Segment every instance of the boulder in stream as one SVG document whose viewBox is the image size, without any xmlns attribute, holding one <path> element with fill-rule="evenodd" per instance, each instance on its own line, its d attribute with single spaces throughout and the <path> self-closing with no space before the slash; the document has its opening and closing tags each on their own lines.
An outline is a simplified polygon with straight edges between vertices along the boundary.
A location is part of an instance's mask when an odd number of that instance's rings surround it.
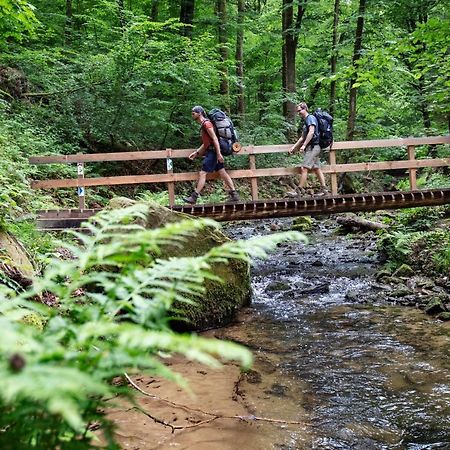
<svg viewBox="0 0 450 450">
<path fill-rule="evenodd" d="M 206 291 L 204 297 L 196 301 L 196 305 L 190 305 L 177 303 L 172 306 L 177 317 L 186 318 L 187 322 L 177 320 L 174 324 L 178 329 L 201 330 L 224 325 L 230 322 L 240 308 L 249 304 L 251 291 L 249 268 L 249 263 L 239 260 L 233 259 L 227 264 L 222 263 L 213 265 L 213 273 L 222 279 L 223 283 L 209 280 L 205 282 Z M 181 257 L 202 255 L 212 248 L 231 240 L 220 230 L 208 227 L 198 231 L 195 236 L 184 242 L 183 247 L 165 247 L 165 257 Z M 148 207 L 146 222 L 142 225 L 148 228 L 158 228 L 167 224 L 187 219 L 196 220 L 189 215 L 173 211 L 153 202 L 144 202 Z M 127 198 L 119 197 L 111 200 L 107 206 L 111 209 L 129 207 L 136 202 Z"/>
</svg>

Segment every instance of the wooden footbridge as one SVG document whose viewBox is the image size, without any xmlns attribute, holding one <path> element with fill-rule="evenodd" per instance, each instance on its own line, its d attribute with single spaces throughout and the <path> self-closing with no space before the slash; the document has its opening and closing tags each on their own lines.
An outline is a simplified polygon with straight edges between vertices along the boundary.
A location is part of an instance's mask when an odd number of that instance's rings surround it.
<svg viewBox="0 0 450 450">
<path fill-rule="evenodd" d="M 242 220 L 307 215 L 330 214 L 349 212 L 404 208 L 422 206 L 436 206 L 450 203 L 450 189 L 432 189 L 418 190 L 416 180 L 417 170 L 428 167 L 441 167 L 450 165 L 450 158 L 416 159 L 416 147 L 426 145 L 450 145 L 450 136 L 377 140 L 342 142 L 335 142 L 329 153 L 329 164 L 322 167 L 323 172 L 330 176 L 331 194 L 323 197 L 307 197 L 299 199 L 259 199 L 258 179 L 262 177 L 281 177 L 299 175 L 298 167 L 285 167 L 257 168 L 257 155 L 288 152 L 290 145 L 262 146 L 246 146 L 239 153 L 248 156 L 248 168 L 227 171 L 233 179 L 249 179 L 252 200 L 244 202 L 180 206 L 175 204 L 175 183 L 188 181 L 195 182 L 197 178 L 197 172 L 175 172 L 173 160 L 177 158 L 187 158 L 192 149 L 109 153 L 44 156 L 30 157 L 30 164 L 47 164 L 64 163 L 77 165 L 77 177 L 69 179 L 37 180 L 32 182 L 32 187 L 38 189 L 77 188 L 79 204 L 77 209 L 40 211 L 38 218 L 38 225 L 41 229 L 50 230 L 79 227 L 82 222 L 99 210 L 86 208 L 86 188 L 96 186 L 165 183 L 169 194 L 169 208 L 199 217 L 209 217 L 219 221 Z M 337 178 L 340 173 L 365 171 L 402 170 L 409 178 L 410 191 L 399 192 L 366 193 L 339 195 Z M 166 172 L 157 174 L 135 175 L 93 178 L 85 177 L 85 164 L 118 161 L 159 160 L 166 161 Z M 337 164 L 337 152 L 345 150 L 358 150 L 388 148 L 399 147 L 404 148 L 405 159 L 393 161 L 384 161 Z M 210 174 L 207 179 L 217 179 L 217 174 Z"/>
</svg>

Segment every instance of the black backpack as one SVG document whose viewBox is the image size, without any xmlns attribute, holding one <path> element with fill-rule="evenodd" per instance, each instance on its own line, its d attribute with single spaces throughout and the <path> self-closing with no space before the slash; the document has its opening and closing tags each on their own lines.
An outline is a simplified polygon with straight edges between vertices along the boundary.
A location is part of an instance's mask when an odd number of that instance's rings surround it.
<svg viewBox="0 0 450 450">
<path fill-rule="evenodd" d="M 223 156 L 229 156 L 233 154 L 233 144 L 238 141 L 238 136 L 233 124 L 232 120 L 221 110 L 217 108 L 213 108 L 208 114 L 209 120 L 213 123 L 215 131 L 219 141 L 221 152 Z"/>
<path fill-rule="evenodd" d="M 319 144 L 322 150 L 332 145 L 333 139 L 333 117 L 329 113 L 318 108 L 313 114 L 316 119 L 318 123 L 319 139 Z"/>
</svg>

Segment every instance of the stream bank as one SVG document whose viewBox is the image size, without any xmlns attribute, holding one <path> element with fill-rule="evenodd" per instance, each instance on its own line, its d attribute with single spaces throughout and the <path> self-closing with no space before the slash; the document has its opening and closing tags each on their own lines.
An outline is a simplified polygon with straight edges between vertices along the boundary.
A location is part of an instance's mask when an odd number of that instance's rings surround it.
<svg viewBox="0 0 450 450">
<path fill-rule="evenodd" d="M 380 267 L 375 250 L 375 239 L 335 235 L 334 228 L 325 222 L 319 222 L 310 235 L 310 244 L 285 243 L 267 261 L 256 261 L 252 271 L 253 300 L 251 307 L 243 309 L 231 326 L 206 333 L 222 339 L 230 339 L 245 345 L 254 352 L 255 363 L 251 371 L 242 375 L 235 366 L 228 364 L 219 372 L 183 361 L 175 361 L 172 367 L 185 375 L 198 395 L 192 401 L 179 388 L 161 380 L 140 380 L 145 389 L 155 395 L 181 403 L 216 413 L 221 412 L 230 415 L 252 415 L 301 422 L 301 425 L 222 419 L 200 426 L 173 432 L 138 412 L 130 415 L 125 408 L 114 413 L 114 419 L 127 434 L 121 441 L 125 448 L 144 449 L 154 448 L 217 449 L 350 449 L 417 450 L 450 448 L 450 329 L 447 323 L 439 321 L 417 309 L 394 306 L 386 299 L 375 276 Z M 276 228 L 289 228 L 293 224 L 286 219 L 275 226 L 272 222 L 234 224 L 226 231 L 235 238 L 267 233 Z M 145 400 L 154 414 L 168 420 L 176 417 L 175 423 L 192 425 L 202 419 L 179 407 L 167 410 L 143 397 L 139 397 L 140 405 Z"/>
</svg>

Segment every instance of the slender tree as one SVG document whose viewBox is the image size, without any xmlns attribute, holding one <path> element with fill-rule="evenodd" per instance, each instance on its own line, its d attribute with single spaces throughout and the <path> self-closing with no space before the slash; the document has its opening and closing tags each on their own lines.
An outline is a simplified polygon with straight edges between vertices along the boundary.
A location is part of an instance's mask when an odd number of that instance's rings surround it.
<svg viewBox="0 0 450 450">
<path fill-rule="evenodd" d="M 218 21 L 218 35 L 220 66 L 220 75 L 221 79 L 220 84 L 220 93 L 223 99 L 223 108 L 229 112 L 230 108 L 230 100 L 229 87 L 227 63 L 228 59 L 228 53 L 227 22 L 227 17 L 226 10 L 227 5 L 226 0 L 216 0 L 216 13 Z"/>
<path fill-rule="evenodd" d="M 359 0 L 358 16 L 357 21 L 353 54 L 352 61 L 353 73 L 350 81 L 348 119 L 346 136 L 347 140 L 353 140 L 355 135 L 356 119 L 357 88 L 354 85 L 357 79 L 358 62 L 361 56 L 362 42 L 364 27 L 364 19 L 366 3 L 366 0 Z"/>
<path fill-rule="evenodd" d="M 72 39 L 73 25 L 73 13 L 72 0 L 66 0 L 66 17 L 64 33 L 65 33 L 65 37 L 66 45 L 70 43 Z"/>
<path fill-rule="evenodd" d="M 283 38 L 282 53 L 282 81 L 283 91 L 286 97 L 296 95 L 296 52 L 298 44 L 298 37 L 306 7 L 307 0 L 299 1 L 297 8 L 297 13 L 295 18 L 294 11 L 294 4 L 293 0 L 283 0 L 282 15 L 282 34 Z M 290 100 L 286 98 L 283 104 L 283 114 L 290 123 L 295 123 L 296 112 L 294 103 Z"/>
<path fill-rule="evenodd" d="M 150 19 L 155 22 L 158 21 L 159 12 L 159 8 L 160 0 L 152 0 L 150 16 Z"/>
<path fill-rule="evenodd" d="M 120 27 L 124 30 L 126 26 L 125 15 L 125 11 L 124 0 L 117 0 L 117 4 L 118 12 Z"/>
<path fill-rule="evenodd" d="M 244 69 L 243 52 L 244 28 L 245 0 L 238 0 L 237 32 L 236 43 L 236 66 L 237 88 L 236 111 L 240 121 L 243 121 L 245 112 L 244 83 Z"/>
<path fill-rule="evenodd" d="M 337 54 L 338 32 L 339 14 L 340 0 L 335 0 L 334 5 L 333 33 L 332 42 L 331 56 L 330 60 L 331 72 L 331 76 L 335 76 L 337 69 Z M 329 106 L 330 114 L 334 115 L 335 110 L 336 96 L 336 80 L 332 79 L 330 86 L 330 97 Z"/>
<path fill-rule="evenodd" d="M 181 0 L 180 11 L 180 22 L 186 25 L 182 29 L 182 34 L 188 37 L 192 37 L 192 26 L 194 17 L 195 5 L 195 0 Z"/>
</svg>

